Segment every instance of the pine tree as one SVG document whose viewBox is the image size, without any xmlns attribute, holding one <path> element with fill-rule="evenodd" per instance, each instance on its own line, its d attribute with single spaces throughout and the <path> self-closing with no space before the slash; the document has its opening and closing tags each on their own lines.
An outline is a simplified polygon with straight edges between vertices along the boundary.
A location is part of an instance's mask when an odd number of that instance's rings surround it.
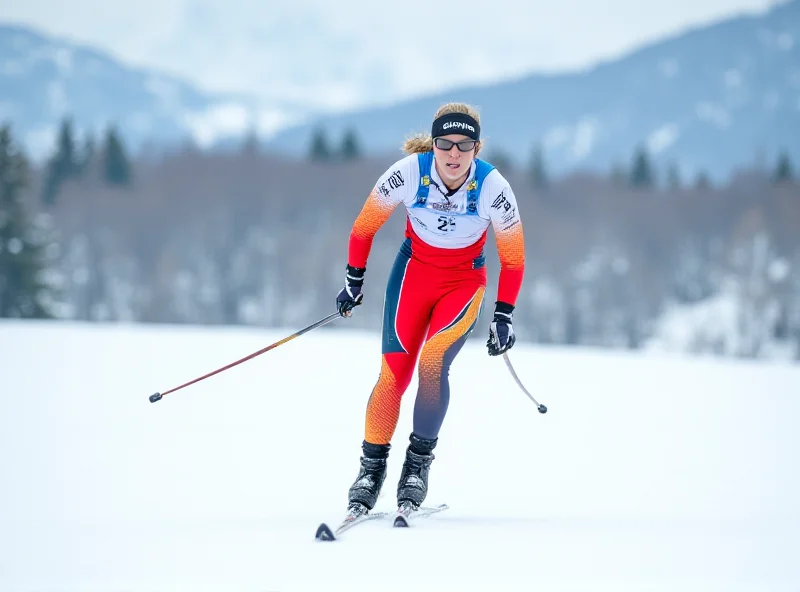
<svg viewBox="0 0 800 592">
<path fill-rule="evenodd" d="M 774 179 L 776 183 L 791 182 L 793 178 L 793 169 L 791 161 L 788 154 L 785 152 L 781 152 L 774 173 Z"/>
<path fill-rule="evenodd" d="M 540 143 L 534 146 L 530 167 L 531 180 L 533 184 L 534 188 L 541 189 L 546 188 L 548 184 L 548 177 L 542 149 Z"/>
<path fill-rule="evenodd" d="M 630 179 L 631 185 L 636 188 L 648 188 L 653 186 L 655 181 L 653 169 L 648 152 L 644 147 L 638 147 L 634 155 Z"/>
<path fill-rule="evenodd" d="M 241 147 L 241 154 L 249 156 L 255 156 L 259 154 L 260 150 L 260 142 L 256 128 L 251 126 L 245 135 Z"/>
<path fill-rule="evenodd" d="M 0 127 L 0 318 L 47 318 L 51 316 L 44 303 L 51 290 L 42 278 L 46 266 L 45 247 L 37 237 L 37 230 L 30 221 L 26 201 L 29 184 L 29 166 L 25 156 L 13 141 L 10 126 Z"/>
<path fill-rule="evenodd" d="M 103 172 L 105 181 L 110 185 L 121 186 L 129 185 L 131 181 L 131 167 L 126 152 L 119 134 L 114 126 L 110 126 L 106 132 L 103 149 Z"/>
<path fill-rule="evenodd" d="M 82 176 L 87 174 L 93 167 L 96 149 L 94 135 L 91 133 L 87 133 L 80 153 L 77 158 L 77 163 L 79 174 Z"/>
<path fill-rule="evenodd" d="M 50 159 L 46 168 L 42 197 L 44 203 L 51 205 L 55 203 L 60 187 L 64 181 L 79 174 L 80 168 L 77 160 L 72 120 L 68 118 L 63 118 L 57 140 L 56 151 Z"/>
<path fill-rule="evenodd" d="M 711 188 L 711 181 L 707 173 L 701 170 L 697 173 L 695 178 L 694 185 L 695 189 L 704 191 Z"/>
<path fill-rule="evenodd" d="M 679 190 L 682 185 L 679 169 L 675 163 L 671 163 L 667 171 L 667 188 L 672 191 Z"/>
<path fill-rule="evenodd" d="M 344 134 L 340 151 L 340 156 L 342 160 L 347 161 L 355 160 L 361 157 L 361 147 L 354 129 L 348 129 Z"/>
<path fill-rule="evenodd" d="M 309 155 L 310 160 L 315 161 L 330 161 L 332 158 L 332 153 L 327 136 L 323 128 L 317 128 L 313 135 Z"/>
</svg>

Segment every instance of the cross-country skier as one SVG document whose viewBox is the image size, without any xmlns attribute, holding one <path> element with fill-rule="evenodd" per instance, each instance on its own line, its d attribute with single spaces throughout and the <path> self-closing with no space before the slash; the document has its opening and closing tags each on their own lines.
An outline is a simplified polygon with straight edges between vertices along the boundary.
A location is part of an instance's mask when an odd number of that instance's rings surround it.
<svg viewBox="0 0 800 592">
<path fill-rule="evenodd" d="M 399 418 L 401 398 L 409 385 L 419 358 L 418 383 L 412 431 L 397 490 L 397 504 L 419 508 L 427 494 L 429 470 L 449 400 L 448 369 L 474 327 L 482 307 L 487 278 L 483 249 L 489 224 L 493 226 L 501 268 L 493 319 L 489 327 L 488 354 L 498 356 L 513 346 L 512 314 L 525 272 L 523 228 L 515 196 L 507 180 L 492 165 L 476 158 L 481 148 L 480 116 L 473 106 L 451 102 L 437 109 L 430 132 L 407 139 L 402 149 L 409 155 L 393 164 L 377 182 L 356 219 L 350 235 L 345 285 L 336 298 L 339 314 L 348 317 L 361 301 L 367 261 L 374 235 L 401 203 L 407 208 L 406 237 L 395 260 L 386 288 L 382 332 L 382 364 L 379 377 L 368 401 L 360 471 L 349 491 L 348 512 L 359 516 L 368 513 L 375 505 L 386 475 L 390 444 Z"/>
</svg>

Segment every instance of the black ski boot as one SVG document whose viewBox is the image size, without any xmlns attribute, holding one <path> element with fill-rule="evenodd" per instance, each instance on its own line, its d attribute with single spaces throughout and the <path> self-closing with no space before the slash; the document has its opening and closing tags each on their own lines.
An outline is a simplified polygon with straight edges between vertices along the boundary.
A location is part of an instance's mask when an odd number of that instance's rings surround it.
<svg viewBox="0 0 800 592">
<path fill-rule="evenodd" d="M 355 481 L 349 490 L 348 499 L 348 509 L 357 510 L 359 514 L 365 514 L 375 506 L 382 486 L 386 476 L 387 466 L 387 460 L 390 448 L 390 444 L 380 445 L 373 444 L 363 441 L 362 445 L 363 455 L 360 460 L 361 468 Z"/>
<path fill-rule="evenodd" d="M 406 458 L 402 468 L 401 476 L 398 485 L 397 496 L 398 506 L 410 503 L 414 509 L 419 509 L 427 494 L 429 470 L 434 457 L 432 452 L 437 443 L 438 439 L 433 440 L 420 438 L 412 433 L 409 438 L 411 442 L 406 452 Z"/>
</svg>

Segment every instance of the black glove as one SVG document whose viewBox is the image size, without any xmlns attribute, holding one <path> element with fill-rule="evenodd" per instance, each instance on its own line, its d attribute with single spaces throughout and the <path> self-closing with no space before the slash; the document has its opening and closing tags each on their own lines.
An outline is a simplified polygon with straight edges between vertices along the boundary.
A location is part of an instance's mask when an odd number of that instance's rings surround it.
<svg viewBox="0 0 800 592">
<path fill-rule="evenodd" d="M 512 314 L 515 306 L 497 300 L 493 319 L 489 329 L 489 338 L 487 341 L 487 346 L 489 355 L 494 356 L 500 355 L 512 347 L 516 341 L 512 325 Z"/>
<path fill-rule="evenodd" d="M 345 286 L 338 294 L 336 300 L 338 313 L 343 317 L 347 317 L 351 316 L 353 308 L 361 303 L 363 296 L 361 292 L 366 268 L 359 268 L 353 267 L 348 264 L 346 268 Z"/>
</svg>

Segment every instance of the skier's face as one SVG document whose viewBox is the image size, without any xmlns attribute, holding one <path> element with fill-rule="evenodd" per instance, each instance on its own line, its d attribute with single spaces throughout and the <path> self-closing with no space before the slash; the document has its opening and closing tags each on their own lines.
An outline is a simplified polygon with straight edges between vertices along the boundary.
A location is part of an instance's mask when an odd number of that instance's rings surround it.
<svg viewBox="0 0 800 592">
<path fill-rule="evenodd" d="M 479 147 L 479 142 L 473 140 L 466 136 L 458 134 L 452 134 L 435 138 L 433 147 L 437 171 L 444 182 L 448 185 L 455 185 L 467 175 Z"/>
</svg>

